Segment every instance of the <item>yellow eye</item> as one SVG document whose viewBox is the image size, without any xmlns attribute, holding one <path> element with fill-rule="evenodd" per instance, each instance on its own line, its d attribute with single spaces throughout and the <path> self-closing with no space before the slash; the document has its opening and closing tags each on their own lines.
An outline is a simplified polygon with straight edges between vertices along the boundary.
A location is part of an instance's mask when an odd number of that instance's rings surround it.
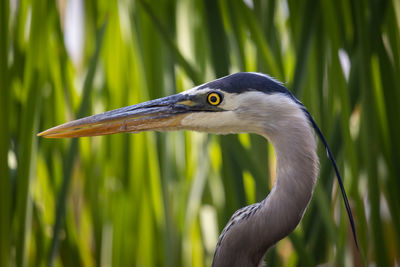
<svg viewBox="0 0 400 267">
<path fill-rule="evenodd" d="M 222 99 L 220 94 L 213 92 L 209 94 L 208 95 L 207 100 L 209 104 L 213 105 L 214 106 L 219 105 L 221 103 Z"/>
</svg>

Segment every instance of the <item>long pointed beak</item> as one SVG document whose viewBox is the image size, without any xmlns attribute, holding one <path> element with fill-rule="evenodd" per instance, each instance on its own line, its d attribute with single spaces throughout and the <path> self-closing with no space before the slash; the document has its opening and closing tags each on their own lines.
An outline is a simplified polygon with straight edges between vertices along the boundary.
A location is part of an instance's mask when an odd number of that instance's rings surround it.
<svg viewBox="0 0 400 267">
<path fill-rule="evenodd" d="M 174 95 L 130 106 L 79 119 L 51 128 L 38 134 L 38 136 L 42 136 L 48 138 L 66 138 L 107 135 L 124 132 L 136 132 L 152 130 L 163 131 L 179 129 L 181 120 L 190 112 L 196 110 L 196 104 L 190 100 L 191 96 L 183 94 Z"/>
</svg>

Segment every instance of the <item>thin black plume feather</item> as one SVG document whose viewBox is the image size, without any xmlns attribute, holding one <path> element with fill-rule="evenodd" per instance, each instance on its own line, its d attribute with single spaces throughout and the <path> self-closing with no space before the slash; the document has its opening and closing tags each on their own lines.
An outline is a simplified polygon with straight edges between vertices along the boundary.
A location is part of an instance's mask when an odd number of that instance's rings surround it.
<svg viewBox="0 0 400 267">
<path fill-rule="evenodd" d="M 317 134 L 324 145 L 325 148 L 329 159 L 330 159 L 335 171 L 336 175 L 341 191 L 346 209 L 351 226 L 353 236 L 357 249 L 359 249 L 357 239 L 354 221 L 351 209 L 348 200 L 342 180 L 340 173 L 332 153 L 320 129 L 319 128 L 311 115 L 303 105 L 302 104 L 303 109 L 312 125 Z"/>
</svg>

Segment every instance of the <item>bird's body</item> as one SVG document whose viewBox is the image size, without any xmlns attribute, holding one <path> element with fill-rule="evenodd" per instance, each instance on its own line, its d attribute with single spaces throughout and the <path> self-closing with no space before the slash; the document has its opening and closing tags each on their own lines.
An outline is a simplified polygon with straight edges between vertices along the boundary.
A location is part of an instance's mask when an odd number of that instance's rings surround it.
<svg viewBox="0 0 400 267">
<path fill-rule="evenodd" d="M 88 136 L 110 134 L 121 132 L 136 132 L 152 130 L 161 131 L 180 130 L 184 129 L 219 134 L 244 133 L 255 133 L 263 136 L 271 142 L 275 149 L 277 161 L 275 185 L 268 196 L 261 202 L 243 208 L 235 212 L 222 232 L 216 247 L 213 263 L 213 267 L 234 266 L 259 266 L 267 249 L 294 230 L 301 220 L 311 198 L 318 174 L 318 159 L 316 151 L 315 130 L 323 142 L 335 168 L 353 229 L 354 239 L 355 233 L 351 213 L 337 168 L 327 144 L 315 122 L 305 108 L 283 85 L 266 75 L 258 73 L 237 73 L 216 80 L 175 95 L 111 111 L 70 122 L 53 128 L 41 133 L 43 136 L 55 138 Z"/>
</svg>

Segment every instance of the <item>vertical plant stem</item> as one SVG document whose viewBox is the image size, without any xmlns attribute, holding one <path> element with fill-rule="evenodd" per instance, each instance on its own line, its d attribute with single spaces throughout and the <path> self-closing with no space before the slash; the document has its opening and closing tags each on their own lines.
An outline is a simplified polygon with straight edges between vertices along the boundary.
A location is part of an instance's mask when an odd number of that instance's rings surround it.
<svg viewBox="0 0 400 267">
<path fill-rule="evenodd" d="M 9 103 L 11 100 L 9 96 L 10 87 L 9 87 L 8 64 L 8 41 L 9 43 L 8 34 L 9 6 L 9 1 L 5 0 L 0 2 L 0 35 L 2 39 L 0 43 L 0 122 L 1 127 L 0 134 L 0 219 L 0 245 L 0 266 L 8 266 L 9 262 L 11 233 L 10 231 L 11 207 L 11 186 L 9 174 L 8 163 L 9 135 Z"/>
</svg>

